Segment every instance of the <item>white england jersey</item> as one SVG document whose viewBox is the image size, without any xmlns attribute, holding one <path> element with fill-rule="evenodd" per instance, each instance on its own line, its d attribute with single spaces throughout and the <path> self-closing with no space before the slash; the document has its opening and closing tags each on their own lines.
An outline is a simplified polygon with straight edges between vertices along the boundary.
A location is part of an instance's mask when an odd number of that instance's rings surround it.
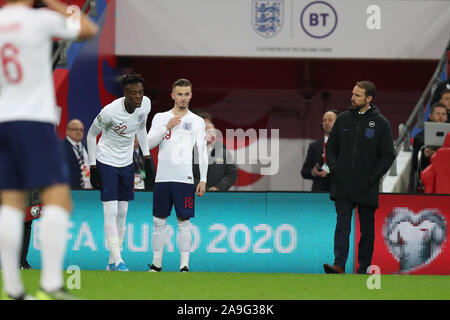
<svg viewBox="0 0 450 320">
<path fill-rule="evenodd" d="M 126 110 L 124 104 L 124 97 L 115 100 L 111 103 L 103 108 L 94 121 L 88 134 L 88 150 L 90 165 L 95 165 L 97 160 L 104 164 L 116 167 L 123 167 L 129 165 L 133 162 L 134 141 L 136 135 L 141 135 L 140 145 L 144 155 L 149 155 L 149 150 L 146 139 L 146 124 L 148 115 L 151 109 L 151 102 L 149 98 L 144 96 L 140 107 L 136 109 L 131 115 Z M 95 147 L 95 137 L 101 129 L 102 134 L 97 145 Z M 92 136 L 94 137 L 94 141 L 92 143 Z M 146 142 L 143 146 L 141 142 Z"/>
<path fill-rule="evenodd" d="M 59 120 L 56 108 L 51 59 L 52 37 L 68 39 L 76 39 L 79 34 L 79 29 L 68 26 L 67 18 L 60 14 L 47 9 L 33 9 L 23 5 L 8 5 L 0 10 L 0 122 L 13 121 L 35 121 L 56 124 Z"/>
<path fill-rule="evenodd" d="M 193 154 L 194 146 L 197 146 L 201 177 L 200 180 L 206 182 L 208 160 L 206 144 L 205 129 L 205 123 L 202 118 L 189 111 L 181 119 L 181 123 L 170 130 L 165 129 L 169 120 L 174 117 L 172 110 L 162 113 L 158 113 L 154 116 L 150 130 L 148 134 L 149 148 L 151 149 L 159 145 L 157 172 L 155 182 L 177 182 L 194 184 L 193 171 Z"/>
</svg>

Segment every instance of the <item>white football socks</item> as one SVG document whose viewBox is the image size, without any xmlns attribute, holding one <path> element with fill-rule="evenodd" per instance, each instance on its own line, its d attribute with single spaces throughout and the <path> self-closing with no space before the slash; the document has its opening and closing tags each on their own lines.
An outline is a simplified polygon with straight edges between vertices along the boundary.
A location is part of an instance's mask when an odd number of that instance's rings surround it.
<svg viewBox="0 0 450 320">
<path fill-rule="evenodd" d="M 153 224 L 154 224 L 152 237 L 152 241 L 153 259 L 152 263 L 156 268 L 161 268 L 162 264 L 162 260 L 164 248 L 166 240 L 166 222 L 167 218 L 163 218 L 153 217 Z"/>
<path fill-rule="evenodd" d="M 104 227 L 106 239 L 110 252 L 110 258 L 109 263 L 113 263 L 117 266 L 122 260 L 120 249 L 120 243 L 119 234 L 117 226 L 118 208 L 118 201 L 117 200 L 113 201 L 103 201 L 104 221 Z"/>
<path fill-rule="evenodd" d="M 152 263 L 156 268 L 161 268 L 162 264 L 162 260 L 166 239 L 166 224 L 167 218 L 163 218 L 153 217 L 154 226 L 153 229 L 152 239 L 153 259 Z M 191 247 L 192 240 L 192 236 L 190 226 L 190 221 L 177 219 L 178 227 L 178 238 L 177 236 L 178 247 L 180 251 L 180 269 L 185 266 L 189 268 L 189 259 Z"/>
<path fill-rule="evenodd" d="M 128 201 L 118 201 L 118 213 L 116 221 L 120 245 L 121 250 L 123 245 L 124 240 L 124 236 L 126 231 L 126 220 L 128 208 Z"/>
<path fill-rule="evenodd" d="M 178 227 L 178 245 L 180 253 L 180 269 L 184 267 L 184 266 L 189 267 L 189 259 L 191 247 L 192 240 L 192 236 L 190 226 L 190 220 L 183 220 L 177 219 Z"/>
<path fill-rule="evenodd" d="M 20 210 L 3 204 L 0 208 L 0 257 L 2 265 L 1 269 L 3 286 L 6 293 L 13 297 L 18 297 L 24 294 L 24 288 L 20 272 L 20 256 L 22 244 L 24 221 L 24 213 Z"/>
<path fill-rule="evenodd" d="M 63 286 L 63 270 L 64 258 L 66 250 L 67 236 L 67 230 L 69 222 L 69 212 L 62 207 L 57 205 L 47 205 L 43 207 L 40 228 L 40 238 L 41 248 L 42 266 L 40 284 L 42 289 L 49 292 L 61 289 Z"/>
</svg>

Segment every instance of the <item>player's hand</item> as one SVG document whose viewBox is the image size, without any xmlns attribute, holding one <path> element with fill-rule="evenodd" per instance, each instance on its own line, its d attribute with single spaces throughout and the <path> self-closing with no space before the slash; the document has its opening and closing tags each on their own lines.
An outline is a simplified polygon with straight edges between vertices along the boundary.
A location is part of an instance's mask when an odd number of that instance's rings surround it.
<svg viewBox="0 0 450 320">
<path fill-rule="evenodd" d="M 86 14 L 81 11 L 79 7 L 74 6 L 70 6 L 63 1 L 59 0 L 42 0 L 45 5 L 50 9 L 52 9 L 69 18 L 68 22 L 70 27 L 79 29 L 78 39 L 90 39 L 94 37 L 98 32 L 98 28 L 97 24 L 92 21 Z"/>
<path fill-rule="evenodd" d="M 174 117 L 170 119 L 168 123 L 166 125 L 167 130 L 170 130 L 181 123 L 181 117 L 179 116 L 174 116 Z"/>
<path fill-rule="evenodd" d="M 101 181 L 97 166 L 91 166 L 90 169 L 90 180 L 91 184 L 94 189 L 100 189 L 101 187 Z"/>
<path fill-rule="evenodd" d="M 214 192 L 219 191 L 219 188 L 215 186 L 213 186 L 209 188 L 208 191 Z"/>
<path fill-rule="evenodd" d="M 196 195 L 201 197 L 202 196 L 205 194 L 206 188 L 206 183 L 202 181 L 201 180 L 197 186 L 196 191 Z"/>
</svg>

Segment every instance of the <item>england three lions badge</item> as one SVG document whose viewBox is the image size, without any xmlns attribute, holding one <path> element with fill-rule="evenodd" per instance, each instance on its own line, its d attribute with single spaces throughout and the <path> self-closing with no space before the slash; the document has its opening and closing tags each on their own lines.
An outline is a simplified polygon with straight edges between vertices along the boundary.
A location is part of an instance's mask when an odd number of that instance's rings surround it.
<svg viewBox="0 0 450 320">
<path fill-rule="evenodd" d="M 272 37 L 279 33 L 283 27 L 284 13 L 284 0 L 267 1 L 265 0 L 252 0 L 252 26 L 256 33 L 263 37 L 268 38 Z"/>
</svg>

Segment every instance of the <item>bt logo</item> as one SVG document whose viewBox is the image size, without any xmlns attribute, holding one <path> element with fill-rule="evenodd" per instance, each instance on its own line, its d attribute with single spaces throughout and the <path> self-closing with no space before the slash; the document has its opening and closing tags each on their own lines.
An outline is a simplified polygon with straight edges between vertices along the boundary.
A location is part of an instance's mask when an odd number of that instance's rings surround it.
<svg viewBox="0 0 450 320">
<path fill-rule="evenodd" d="M 303 10 L 300 17 L 300 22 L 301 26 L 305 33 L 312 37 L 317 39 L 324 38 L 330 35 L 336 28 L 338 22 L 338 18 L 337 14 L 335 10 L 331 5 L 324 1 L 315 1 L 308 4 Z"/>
</svg>

